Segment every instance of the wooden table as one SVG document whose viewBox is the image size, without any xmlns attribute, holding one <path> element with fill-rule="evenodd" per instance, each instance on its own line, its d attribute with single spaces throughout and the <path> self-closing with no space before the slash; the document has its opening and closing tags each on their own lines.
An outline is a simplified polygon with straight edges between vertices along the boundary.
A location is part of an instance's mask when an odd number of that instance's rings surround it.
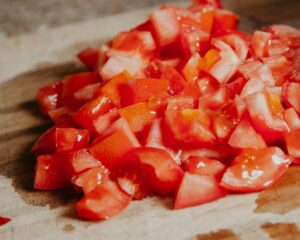
<svg viewBox="0 0 300 240">
<path fill-rule="evenodd" d="M 300 167 L 292 167 L 277 184 L 268 190 L 258 194 L 234 195 L 206 205 L 185 210 L 171 211 L 171 199 L 150 198 L 146 200 L 133 202 L 124 213 L 108 221 L 94 223 L 78 220 L 74 208 L 75 197 L 72 191 L 50 192 L 34 191 L 32 187 L 34 159 L 28 152 L 32 144 L 43 131 L 50 126 L 50 122 L 41 116 L 34 101 L 36 90 L 43 85 L 62 79 L 65 75 L 82 70 L 82 66 L 73 58 L 77 51 L 87 46 L 97 46 L 117 32 L 128 28 L 144 19 L 151 9 L 142 9 L 113 16 L 102 17 L 58 27 L 43 33 L 32 33 L 10 37 L 1 41 L 0 48 L 0 187 L 0 215 L 12 218 L 12 222 L 0 228 L 0 240 L 71 239 L 95 239 L 99 240 L 122 239 L 219 239 L 223 240 L 248 239 L 300 239 Z M 254 0 L 253 1 L 225 2 L 228 6 L 242 14 L 241 21 L 242 28 L 248 30 L 275 22 L 288 22 L 296 26 L 300 24 L 299 1 L 269 0 L 264 1 Z"/>
</svg>

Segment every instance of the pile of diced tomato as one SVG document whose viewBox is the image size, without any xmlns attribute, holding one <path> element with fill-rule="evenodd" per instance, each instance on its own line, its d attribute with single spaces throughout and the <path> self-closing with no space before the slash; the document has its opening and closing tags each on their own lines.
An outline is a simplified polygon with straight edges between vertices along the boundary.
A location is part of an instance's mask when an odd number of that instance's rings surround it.
<svg viewBox="0 0 300 240">
<path fill-rule="evenodd" d="M 89 71 L 69 75 L 64 80 L 42 88 L 38 91 L 37 98 L 41 110 L 53 120 L 54 125 L 39 138 L 31 150 L 37 157 L 34 188 L 41 190 L 55 190 L 73 187 L 82 198 L 75 204 L 79 217 L 92 220 L 108 219 L 124 210 L 133 199 L 139 200 L 154 195 L 174 197 L 174 209 L 190 207 L 213 201 L 232 193 L 244 193 L 260 191 L 269 187 L 283 175 L 291 164 L 300 164 L 300 31 L 286 25 L 277 25 L 249 34 L 237 30 L 238 16 L 232 12 L 223 8 L 217 0 L 195 0 L 188 9 L 168 6 L 163 6 L 151 14 L 146 22 L 128 31 L 119 33 L 114 39 L 97 49 L 88 48 L 79 53 L 78 57 Z"/>
</svg>

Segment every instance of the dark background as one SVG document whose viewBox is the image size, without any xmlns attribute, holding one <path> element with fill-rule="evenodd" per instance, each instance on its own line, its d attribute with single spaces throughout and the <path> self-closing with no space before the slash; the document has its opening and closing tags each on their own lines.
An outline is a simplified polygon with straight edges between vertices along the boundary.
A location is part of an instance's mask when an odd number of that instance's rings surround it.
<svg viewBox="0 0 300 240">
<path fill-rule="evenodd" d="M 180 0 L 0 0 L 0 39 L 15 35 L 31 32 L 40 31 L 44 31 L 50 28 L 60 26 L 66 24 L 118 13 L 160 4 L 174 2 L 180 2 Z M 254 24 L 260 26 L 278 22 L 281 19 L 285 19 L 285 23 L 300 27 L 300 0 L 224 0 L 224 5 L 229 8 L 236 11 L 241 15 L 243 20 L 250 21 Z"/>
</svg>

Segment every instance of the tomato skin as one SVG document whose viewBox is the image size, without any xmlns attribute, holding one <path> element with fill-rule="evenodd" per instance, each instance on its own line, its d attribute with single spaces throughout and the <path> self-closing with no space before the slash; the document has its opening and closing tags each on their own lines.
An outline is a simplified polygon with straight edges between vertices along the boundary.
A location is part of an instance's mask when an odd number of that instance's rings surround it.
<svg viewBox="0 0 300 240">
<path fill-rule="evenodd" d="M 65 156 L 65 164 L 66 174 L 68 177 L 70 180 L 73 175 L 83 171 L 90 168 L 98 167 L 102 166 L 101 162 L 92 156 L 88 151 L 88 149 L 82 149 L 75 151 L 66 153 Z"/>
<path fill-rule="evenodd" d="M 299 143 L 300 129 L 296 129 L 285 135 L 285 142 L 287 150 L 289 155 L 294 158 L 293 162 L 297 164 L 299 164 L 300 162 L 300 145 Z"/>
<path fill-rule="evenodd" d="M 293 107 L 299 115 L 300 111 L 300 83 L 290 82 L 289 83 L 285 83 L 283 86 L 283 97 L 285 104 L 289 107 Z"/>
<path fill-rule="evenodd" d="M 111 102 L 107 97 L 103 96 L 100 96 L 95 99 L 89 102 L 84 105 L 74 114 L 72 118 L 74 122 L 78 124 L 78 125 L 87 129 L 91 132 L 95 132 L 94 123 L 95 120 L 109 111 L 113 106 Z"/>
<path fill-rule="evenodd" d="M 52 127 L 43 134 L 36 142 L 32 148 L 31 151 L 34 155 L 49 154 L 72 151 L 87 147 L 89 143 L 89 132 L 86 130 L 77 129 L 73 128 L 68 128 Z"/>
<path fill-rule="evenodd" d="M 180 209 L 199 205 L 210 202 L 225 196 L 227 192 L 224 188 L 220 187 L 218 182 L 214 176 L 208 175 L 202 175 L 194 174 L 186 172 L 183 177 L 176 194 L 174 205 L 174 209 Z"/>
<path fill-rule="evenodd" d="M 238 192 L 255 192 L 263 190 L 267 188 L 279 179 L 285 172 L 292 161 L 292 159 L 286 155 L 284 153 L 280 148 L 276 147 L 270 147 L 262 150 L 246 149 L 239 155 L 235 158 L 232 164 L 226 171 L 223 176 L 221 183 L 221 186 L 231 191 Z"/>
<path fill-rule="evenodd" d="M 95 129 L 96 135 L 100 135 L 104 133 L 111 125 L 114 122 L 118 119 L 119 119 L 120 116 L 117 108 L 112 108 L 110 111 L 96 118 L 93 122 L 93 128 Z"/>
<path fill-rule="evenodd" d="M 175 146 L 200 147 L 213 145 L 216 139 L 211 130 L 210 129 L 210 119 L 204 111 L 196 109 L 183 109 L 181 110 L 172 110 L 166 111 L 165 124 L 166 122 L 166 132 L 169 143 Z"/>
<path fill-rule="evenodd" d="M 76 187 L 81 188 L 84 194 L 86 195 L 90 192 L 91 192 L 98 186 L 102 184 L 109 179 L 109 173 L 107 169 L 103 166 L 97 166 L 99 167 L 95 167 L 87 169 L 82 172 L 76 174 L 72 177 L 71 181 Z"/>
<path fill-rule="evenodd" d="M 89 69 L 92 70 L 96 70 L 98 66 L 98 61 L 100 54 L 100 53 L 99 49 L 90 48 L 86 48 L 77 54 L 78 59 Z"/>
<path fill-rule="evenodd" d="M 137 79 L 126 82 L 118 87 L 118 88 L 121 99 L 121 104 L 123 107 L 147 101 L 149 98 L 157 96 L 168 96 L 169 80 L 159 79 Z"/>
<path fill-rule="evenodd" d="M 61 96 L 62 86 L 62 82 L 58 82 L 56 83 L 39 89 L 37 95 L 37 100 L 39 107 L 43 114 L 48 115 L 49 111 L 56 109 L 60 106 L 61 102 Z"/>
<path fill-rule="evenodd" d="M 222 176 L 222 175 L 226 169 L 225 165 L 219 161 L 212 159 L 200 157 L 191 156 L 183 163 L 184 165 L 184 169 L 189 172 L 194 174 L 205 175 L 212 175 L 218 177 L 218 178 Z"/>
<path fill-rule="evenodd" d="M 214 32 L 228 30 L 236 30 L 237 28 L 238 21 L 238 17 L 233 13 L 227 10 L 223 9 L 220 9 L 215 12 L 215 17 L 212 31 Z"/>
<path fill-rule="evenodd" d="M 131 197 L 120 188 L 116 182 L 109 180 L 104 183 L 98 186 L 92 191 L 89 193 L 76 204 L 76 208 L 78 215 L 82 218 L 89 220 L 103 220 L 108 219 L 118 214 L 124 210 L 128 206 L 131 201 Z"/>
<path fill-rule="evenodd" d="M 145 147 L 134 149 L 133 154 L 138 160 L 140 167 L 145 174 L 145 177 L 147 182 L 153 191 L 161 195 L 167 195 L 174 192 L 178 185 L 183 175 L 183 171 L 171 156 L 165 151 L 161 149 Z"/>
<path fill-rule="evenodd" d="M 267 146 L 264 140 L 254 129 L 249 119 L 243 119 L 237 126 L 230 137 L 228 143 L 231 146 L 237 148 L 245 149 L 246 148 L 263 149 L 267 147 Z"/>
<path fill-rule="evenodd" d="M 119 109 L 119 112 L 120 116 L 124 118 L 129 124 L 133 132 L 140 132 L 144 130 L 147 126 L 151 124 L 151 123 L 154 119 L 156 114 L 148 108 L 147 103 L 140 103 L 132 105 Z"/>
<path fill-rule="evenodd" d="M 0 226 L 2 226 L 10 222 L 11 220 L 12 219 L 8 218 L 0 216 Z"/>
<path fill-rule="evenodd" d="M 64 79 L 62 89 L 62 105 L 70 107 L 77 107 L 81 106 L 84 102 L 78 101 L 75 97 L 75 92 L 84 87 L 90 84 L 99 83 L 100 81 L 100 77 L 98 73 L 90 72 L 80 72 L 82 73 L 72 74 L 74 75 L 69 75 Z"/>
<path fill-rule="evenodd" d="M 282 139 L 285 133 L 289 131 L 288 127 L 286 123 L 283 119 L 283 115 L 281 114 L 277 115 L 273 114 L 272 109 L 272 104 L 268 101 L 268 93 L 258 92 L 253 94 L 252 94 L 246 98 L 246 102 L 247 108 L 251 118 L 253 124 L 258 133 L 260 133 L 267 142 L 275 142 Z M 279 102 L 279 106 L 281 106 L 280 104 Z"/>
<path fill-rule="evenodd" d="M 134 148 L 141 146 L 138 141 L 128 125 L 127 124 L 126 129 L 117 129 L 110 133 L 106 136 L 96 138 L 92 144 L 89 149 L 90 153 L 96 158 L 101 160 L 105 167 L 106 167 L 110 170 L 114 170 L 119 168 L 128 164 L 129 159 L 126 159 L 126 155 Z"/>
<path fill-rule="evenodd" d="M 63 155 L 41 155 L 37 157 L 37 162 L 34 181 L 34 187 L 35 189 L 44 190 L 55 190 L 67 188 L 69 186 L 69 182 L 66 177 L 64 170 L 65 170 L 65 164 Z"/>
</svg>

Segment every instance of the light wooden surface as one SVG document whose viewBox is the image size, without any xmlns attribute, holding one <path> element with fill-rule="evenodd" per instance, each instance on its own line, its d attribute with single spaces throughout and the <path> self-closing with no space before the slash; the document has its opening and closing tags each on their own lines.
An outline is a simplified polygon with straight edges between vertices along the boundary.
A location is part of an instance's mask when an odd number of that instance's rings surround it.
<svg viewBox="0 0 300 240">
<path fill-rule="evenodd" d="M 39 33 L 10 38 L 3 41 L 0 45 L 0 180 L 0 215 L 12 218 L 12 222 L 0 228 L 0 240 L 70 239 L 74 240 L 91 239 L 103 240 L 118 239 L 173 239 L 193 239 L 204 240 L 217 239 L 226 240 L 247 239 L 300 239 L 300 167 L 292 167 L 277 184 L 268 190 L 259 194 L 233 195 L 215 202 L 194 208 L 175 211 L 171 210 L 172 201 L 168 199 L 151 198 L 146 200 L 133 202 L 125 212 L 108 221 L 92 223 L 77 219 L 74 210 L 75 195 L 71 191 L 53 192 L 40 192 L 32 189 L 34 158 L 27 153 L 32 144 L 42 131 L 49 127 L 50 122 L 39 114 L 34 98 L 37 89 L 42 86 L 61 79 L 67 74 L 82 70 L 82 66 L 74 58 L 75 53 L 80 49 L 89 45 L 98 45 L 105 40 L 113 36 L 117 32 L 128 28 L 146 18 L 149 9 L 137 11 L 79 23 L 54 29 L 43 34 Z M 244 28 L 250 29 L 259 25 L 249 18 L 242 18 L 242 24 Z M 271 19 L 266 15 L 266 21 L 261 21 L 260 25 L 269 24 Z M 246 11 L 246 7 L 236 5 L 235 8 Z M 277 7 L 278 12 L 282 9 Z M 294 18 L 293 22 L 298 23 Z"/>
</svg>

